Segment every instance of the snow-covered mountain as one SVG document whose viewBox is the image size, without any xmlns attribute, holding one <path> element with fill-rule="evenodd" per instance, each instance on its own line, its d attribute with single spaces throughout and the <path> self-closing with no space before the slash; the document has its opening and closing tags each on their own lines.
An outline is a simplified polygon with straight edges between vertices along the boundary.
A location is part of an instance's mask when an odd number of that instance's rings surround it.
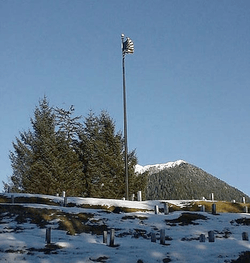
<svg viewBox="0 0 250 263">
<path fill-rule="evenodd" d="M 178 161 L 164 163 L 162 164 L 146 165 L 147 166 L 136 165 L 135 170 L 136 172 L 140 173 L 144 173 L 146 171 L 151 171 L 155 172 L 160 171 L 167 168 L 172 168 L 176 166 L 178 166 L 184 163 L 186 163 L 186 161 L 182 160 L 176 160 Z"/>
<path fill-rule="evenodd" d="M 210 198 L 211 193 L 213 193 L 217 200 L 230 201 L 235 200 L 240 201 L 244 195 L 249 202 L 249 197 L 239 190 L 214 176 L 195 166 L 183 160 L 177 160 L 177 161 L 160 164 L 149 165 L 143 166 L 137 165 L 135 169 L 136 173 L 143 173 L 147 171 L 148 173 L 146 192 L 146 199 L 154 200 L 167 199 L 193 199 Z"/>
</svg>

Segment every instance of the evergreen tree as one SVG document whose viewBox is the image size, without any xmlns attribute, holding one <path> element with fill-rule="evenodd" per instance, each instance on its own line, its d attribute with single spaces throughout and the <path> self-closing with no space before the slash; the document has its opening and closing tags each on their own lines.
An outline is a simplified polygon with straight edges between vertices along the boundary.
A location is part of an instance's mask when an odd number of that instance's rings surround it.
<svg viewBox="0 0 250 263">
<path fill-rule="evenodd" d="M 13 184 L 13 191 L 19 191 L 32 193 L 53 194 L 66 191 L 68 195 L 80 195 L 82 192 L 83 180 L 82 165 L 78 158 L 78 156 L 70 144 L 71 140 L 66 136 L 65 132 L 61 131 L 56 132 L 56 117 L 54 113 L 53 108 L 49 107 L 46 97 L 39 102 L 39 107 L 36 107 L 34 114 L 34 119 L 31 120 L 33 131 L 31 131 L 20 133 L 20 139 L 16 137 L 16 143 L 13 143 L 14 151 L 10 153 L 10 158 L 13 170 L 13 175 L 10 177 Z"/>
<path fill-rule="evenodd" d="M 73 116 L 75 110 L 73 105 L 72 104 L 68 111 L 62 108 L 55 108 L 56 120 L 56 124 L 58 127 L 58 129 L 59 131 L 64 133 L 68 141 L 69 140 L 76 140 L 80 131 L 82 130 L 83 126 L 79 121 L 82 117 L 83 116 L 79 116 L 73 117 L 72 114 Z"/>
<path fill-rule="evenodd" d="M 3 183 L 6 190 L 11 185 L 11 191 L 47 194 L 54 194 L 66 191 L 67 195 L 106 198 L 122 198 L 125 194 L 124 143 L 124 139 L 121 132 L 116 132 L 114 122 L 107 112 L 104 111 L 98 116 L 91 112 L 85 119 L 84 125 L 79 122 L 81 116 L 73 117 L 74 109 L 72 105 L 69 110 L 51 108 L 45 96 L 39 103 L 34 112 L 34 117 L 31 121 L 32 130 L 20 133 L 20 137 L 13 143 L 14 151 L 10 153 L 10 158 L 13 170 L 10 184 Z M 130 196 L 140 190 L 144 191 L 145 185 L 145 177 L 135 174 L 134 169 L 138 161 L 134 150 L 128 154 L 129 188 Z"/>
<path fill-rule="evenodd" d="M 115 124 L 114 122 L 107 112 L 103 111 L 99 116 L 95 116 L 94 112 L 90 112 L 88 116 L 85 120 L 83 131 L 80 135 L 79 150 L 80 150 L 81 160 L 83 164 L 86 186 L 86 191 L 85 196 L 93 197 L 116 198 L 122 198 L 125 193 L 124 153 L 124 141 L 121 132 L 115 132 Z M 137 163 L 137 159 L 134 151 L 128 154 L 129 166 L 129 179 L 131 187 L 131 191 L 135 191 L 139 188 L 136 182 L 137 178 L 134 172 L 134 168 Z"/>
</svg>

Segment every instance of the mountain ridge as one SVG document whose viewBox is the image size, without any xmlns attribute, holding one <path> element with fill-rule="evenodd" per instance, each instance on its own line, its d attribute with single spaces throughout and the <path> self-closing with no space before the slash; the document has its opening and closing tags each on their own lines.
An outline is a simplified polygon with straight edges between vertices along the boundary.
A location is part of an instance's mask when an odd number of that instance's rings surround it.
<svg viewBox="0 0 250 263">
<path fill-rule="evenodd" d="M 168 162 L 164 164 L 159 164 L 142 166 L 136 165 L 136 172 L 147 175 L 147 185 L 145 193 L 146 199 L 150 200 L 171 199 L 175 200 L 184 199 L 210 199 L 213 192 L 215 200 L 228 201 L 234 201 L 241 202 L 242 198 L 245 197 L 246 202 L 250 202 L 250 197 L 238 189 L 228 184 L 222 180 L 206 172 L 200 168 L 187 162 L 182 160 L 180 160 L 173 162 Z"/>
<path fill-rule="evenodd" d="M 153 170 L 162 170 L 168 168 L 175 167 L 173 166 L 179 165 L 183 163 L 187 163 L 186 161 L 182 160 L 178 160 L 176 161 L 170 162 L 159 164 L 148 165 L 142 166 L 137 164 L 135 167 L 135 172 L 142 173 L 146 172 L 144 171 Z"/>
</svg>

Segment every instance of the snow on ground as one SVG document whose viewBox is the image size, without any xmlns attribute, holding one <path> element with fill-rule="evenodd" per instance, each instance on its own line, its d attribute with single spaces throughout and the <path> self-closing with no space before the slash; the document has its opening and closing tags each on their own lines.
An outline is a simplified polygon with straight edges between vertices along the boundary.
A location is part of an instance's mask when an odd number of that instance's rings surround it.
<svg viewBox="0 0 250 263">
<path fill-rule="evenodd" d="M 102 222 L 108 226 L 108 229 L 115 228 L 115 246 L 111 247 L 103 243 L 103 236 L 99 235 L 83 233 L 75 236 L 67 235 L 65 231 L 57 229 L 57 221 L 50 222 L 48 226 L 52 227 L 52 243 L 63 247 L 49 253 L 43 250 L 45 247 L 45 228 L 39 228 L 36 224 L 26 223 L 19 224 L 12 218 L 0 213 L 0 262 L 36 262 L 40 263 L 63 262 L 71 263 L 92 262 L 141 262 L 145 263 L 156 262 L 180 262 L 194 263 L 199 262 L 229 262 L 233 259 L 237 259 L 240 252 L 250 250 L 250 242 L 242 240 L 242 232 L 249 232 L 249 225 L 238 225 L 234 220 L 241 218 L 245 218 L 250 219 L 250 214 L 242 213 L 238 214 L 230 213 L 223 213 L 215 215 L 203 212 L 195 212 L 208 218 L 205 220 L 201 219 L 195 220 L 195 224 L 181 225 L 177 223 L 166 222 L 166 220 L 178 219 L 184 211 L 173 212 L 167 215 L 161 213 L 157 215 L 153 211 L 126 213 L 110 213 L 102 209 L 88 209 L 77 207 L 66 207 L 35 204 L 16 204 L 22 206 L 27 206 L 37 208 L 57 209 L 69 213 L 94 213 L 94 217 L 91 221 Z M 162 201 L 151 201 L 137 202 L 117 200 L 86 198 L 73 198 L 68 198 L 69 202 L 79 204 L 102 205 L 153 209 L 155 204 L 163 207 Z M 165 245 L 161 245 L 159 239 L 161 229 L 165 229 L 165 234 L 166 238 Z M 208 242 L 208 231 L 215 231 L 215 242 Z M 156 233 L 157 239 L 156 243 L 151 242 L 150 233 L 152 232 Z M 203 243 L 198 241 L 200 234 L 205 234 L 207 240 Z M 61 197 L 43 196 L 49 198 L 60 202 Z M 166 201 L 181 205 L 185 201 Z"/>
<path fill-rule="evenodd" d="M 68 197 L 67 200 L 68 203 L 73 203 L 77 205 L 91 205 L 95 206 L 96 205 L 110 207 L 114 206 L 114 207 L 118 206 L 119 207 L 125 207 L 139 209 L 154 210 L 154 206 L 156 205 L 160 205 L 164 202 L 167 202 L 164 200 L 157 200 L 151 201 L 153 200 L 137 202 L 139 201 L 130 201 L 115 199 L 108 199 L 88 198 L 72 197 Z M 56 203 L 60 203 L 63 202 L 63 198 L 61 197 L 54 196 L 48 195 L 32 194 L 14 193 L 9 194 L 5 193 L 5 195 L 9 197 L 14 196 L 14 198 L 19 197 L 33 197 L 46 198 Z M 171 204 L 181 207 L 182 207 L 196 200 L 167 200 L 168 203 Z"/>
</svg>

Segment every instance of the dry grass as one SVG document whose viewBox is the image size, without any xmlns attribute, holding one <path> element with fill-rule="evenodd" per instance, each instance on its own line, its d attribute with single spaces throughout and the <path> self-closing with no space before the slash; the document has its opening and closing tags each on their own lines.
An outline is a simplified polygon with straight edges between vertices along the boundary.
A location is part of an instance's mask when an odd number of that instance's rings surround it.
<svg viewBox="0 0 250 263">
<path fill-rule="evenodd" d="M 183 207 L 178 206 L 173 204 L 169 204 L 169 212 L 180 211 L 196 211 L 196 212 L 201 210 L 201 206 L 204 205 L 205 207 L 205 211 L 208 212 L 212 212 L 212 204 L 215 203 L 216 205 L 216 209 L 217 213 L 243 213 L 246 206 L 248 206 L 248 210 L 250 210 L 250 204 L 237 203 L 221 201 L 212 202 L 210 201 L 195 201 L 187 204 Z M 112 212 L 117 213 L 122 212 L 126 213 L 139 212 L 153 211 L 151 210 L 134 208 L 122 207 L 107 206 L 89 205 L 81 205 L 80 207 L 84 208 L 95 209 L 100 209 L 105 210 L 108 212 Z M 164 208 L 160 208 L 159 210 L 160 212 L 164 212 Z"/>
<path fill-rule="evenodd" d="M 109 212 L 119 213 L 120 212 L 128 213 L 137 212 L 144 212 L 150 210 L 145 209 L 141 209 L 125 207 L 119 207 L 100 205 L 91 205 L 87 204 L 77 205 L 74 203 L 68 203 L 68 207 L 76 207 L 91 209 L 100 209 Z M 180 211 L 200 211 L 201 204 L 205 206 L 205 212 L 212 212 L 212 206 L 213 202 L 209 201 L 194 201 L 187 204 L 182 208 L 173 204 L 169 205 L 169 212 Z M 240 213 L 244 212 L 244 207 L 247 206 L 250 211 L 250 204 L 237 203 L 220 201 L 215 201 L 217 213 L 222 213 L 226 212 L 233 213 Z M 14 201 L 16 203 L 31 203 L 51 205 L 55 206 L 59 206 L 60 204 L 49 199 L 50 198 L 32 197 L 16 197 Z M 7 197 L 0 194 L 0 203 L 11 203 L 11 197 Z M 163 212 L 163 208 L 160 208 L 160 212 Z"/>
<path fill-rule="evenodd" d="M 216 212 L 219 213 L 243 213 L 244 211 L 245 205 L 246 207 L 247 205 L 249 210 L 250 206 L 249 204 L 237 203 L 221 201 L 212 202 L 202 201 L 196 201 L 198 202 L 193 202 L 191 206 L 183 209 L 183 210 L 192 211 L 200 211 L 200 208 L 203 204 L 205 207 L 205 211 L 207 212 L 211 212 L 212 210 L 212 205 L 213 203 L 216 204 Z"/>
<path fill-rule="evenodd" d="M 207 220 L 207 217 L 201 214 L 195 213 L 182 213 L 178 218 L 169 220 L 167 219 L 164 221 L 168 224 L 172 226 L 177 225 L 175 224 L 183 225 L 181 226 L 192 224 L 194 225 L 199 224 L 193 221 L 200 220 Z"/>
<path fill-rule="evenodd" d="M 60 205 L 47 198 L 33 197 L 15 197 L 15 204 L 10 205 L 5 203 L 11 203 L 11 197 L 7 197 L 3 195 L 0 195 L 0 222 L 5 217 L 12 218 L 19 223 L 29 222 L 35 224 L 41 228 L 44 228 L 53 223 L 52 220 L 58 220 L 58 229 L 65 230 L 69 234 L 73 235 L 77 233 L 86 232 L 84 233 L 102 234 L 104 230 L 107 230 L 107 226 L 98 220 L 94 220 L 94 214 L 90 213 L 81 213 L 75 214 L 63 212 L 59 209 L 42 208 L 27 207 L 16 204 L 17 203 L 34 203 L 58 206 Z M 186 204 L 186 206 L 182 208 L 173 204 L 169 204 L 169 212 L 180 211 L 186 211 L 195 212 L 200 211 L 201 206 L 204 205 L 206 212 L 211 212 L 213 202 L 209 201 L 194 201 Z M 246 205 L 250 211 L 250 204 L 216 201 L 216 213 L 243 213 Z M 150 210 L 124 207 L 107 206 L 97 205 L 90 205 L 84 204 L 77 207 L 92 209 L 99 209 L 103 212 L 112 213 L 122 213 L 145 212 Z M 73 207 L 77 205 L 69 202 L 68 207 Z M 163 212 L 163 208 L 159 208 L 160 212 Z"/>
<path fill-rule="evenodd" d="M 101 205 L 96 205 L 83 204 L 79 205 L 78 204 L 77 207 L 89 209 L 99 209 L 104 210 L 110 213 L 112 212 L 117 213 L 121 212 L 128 213 L 139 212 L 143 212 L 150 211 L 147 209 L 140 209 L 136 208 L 122 207 L 111 206 Z M 76 206 L 71 203 L 70 203 L 66 206 L 71 207 Z"/>
<path fill-rule="evenodd" d="M 0 214 L 4 214 L 4 217 L 12 218 L 19 223 L 24 223 L 29 222 L 35 224 L 40 228 L 44 228 L 52 223 L 50 222 L 56 219 L 58 220 L 58 229 L 67 231 L 68 234 L 73 235 L 84 232 L 87 233 L 101 234 L 107 229 L 107 225 L 99 224 L 96 220 L 90 224 L 86 224 L 89 220 L 93 218 L 94 215 L 89 213 L 80 213 L 76 214 L 66 213 L 59 210 L 53 209 L 38 208 L 26 207 L 14 204 L 10 206 L 11 205 L 6 205 L 2 204 L 0 207 Z"/>
<path fill-rule="evenodd" d="M 7 197 L 5 196 L 1 196 L 0 194 L 0 203 L 8 203 L 9 201 Z M 11 200 L 10 201 L 11 203 Z"/>
<path fill-rule="evenodd" d="M 59 206 L 60 204 L 49 199 L 50 198 L 34 197 L 23 197 L 19 196 L 21 197 L 15 197 L 14 200 L 15 203 L 28 203 L 43 204 L 50 205 Z M 8 196 L 2 195 L 0 193 L 0 203 L 12 203 L 12 201 L 11 196 L 6 197 Z"/>
</svg>

